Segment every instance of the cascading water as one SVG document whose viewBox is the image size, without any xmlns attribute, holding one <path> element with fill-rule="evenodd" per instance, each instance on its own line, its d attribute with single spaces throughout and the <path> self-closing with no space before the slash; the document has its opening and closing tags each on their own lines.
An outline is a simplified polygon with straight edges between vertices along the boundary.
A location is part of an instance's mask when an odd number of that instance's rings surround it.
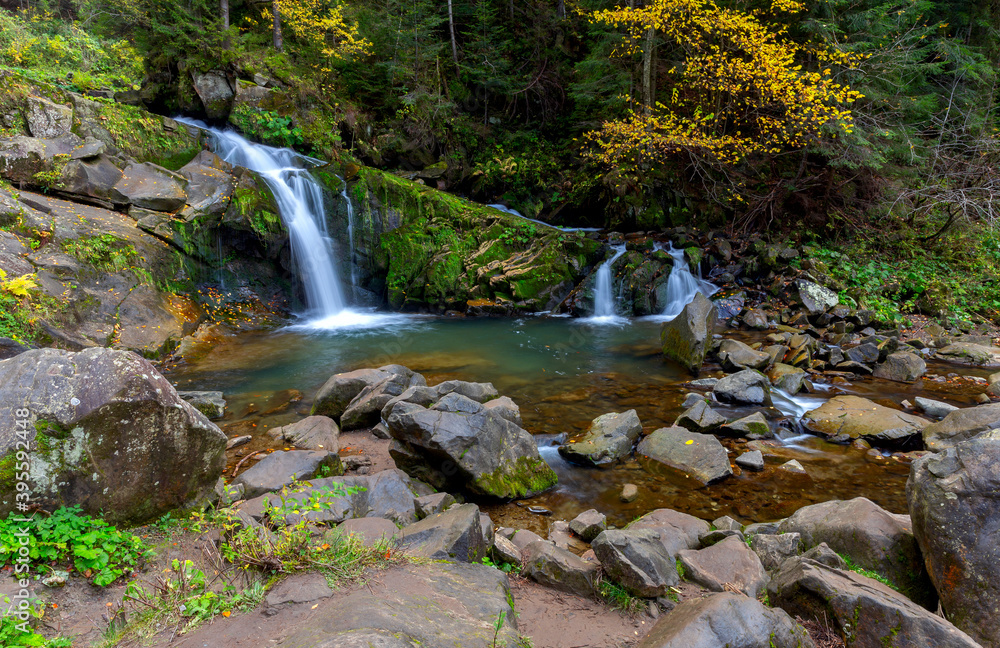
<svg viewBox="0 0 1000 648">
<path fill-rule="evenodd" d="M 675 249 L 671 243 L 665 250 L 673 257 L 674 263 L 668 280 L 666 296 L 667 305 L 660 317 L 669 321 L 675 318 L 683 311 L 684 307 L 692 301 L 699 291 L 708 298 L 719 290 L 715 285 L 692 274 L 682 249 Z M 661 245 L 657 249 L 664 249 Z"/>
<path fill-rule="evenodd" d="M 617 314 L 617 309 L 613 278 L 613 265 L 626 251 L 626 246 L 622 244 L 613 246 L 614 254 L 599 267 L 596 273 L 594 296 L 594 313 L 592 317 L 584 318 L 584 322 L 600 324 L 611 323 L 617 324 L 627 320 Z"/>
<path fill-rule="evenodd" d="M 353 206 L 348 193 L 348 188 L 346 180 L 338 177 L 343 183 L 343 188 L 341 192 L 341 196 L 346 207 L 348 219 L 348 232 L 350 256 L 349 263 L 351 278 L 351 287 L 357 287 L 357 272 L 356 257 L 354 235 L 354 215 Z"/>
<path fill-rule="evenodd" d="M 530 222 L 560 231 L 565 232 L 594 232 L 601 231 L 600 228 L 582 227 L 570 227 L 556 226 L 543 221 L 526 217 L 516 210 L 505 206 L 501 204 L 487 204 L 486 206 L 511 215 L 524 220 Z"/>
</svg>

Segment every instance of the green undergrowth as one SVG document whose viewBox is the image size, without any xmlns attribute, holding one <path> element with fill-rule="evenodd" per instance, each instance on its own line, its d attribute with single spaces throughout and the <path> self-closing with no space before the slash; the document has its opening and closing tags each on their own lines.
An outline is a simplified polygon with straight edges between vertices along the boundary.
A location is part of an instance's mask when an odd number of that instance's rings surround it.
<svg viewBox="0 0 1000 648">
<path fill-rule="evenodd" d="M 46 638 L 43 634 L 39 633 L 37 627 L 43 620 L 45 611 L 44 605 L 37 602 L 28 602 L 28 621 L 21 621 L 18 617 L 11 615 L 0 615 L 0 646 L 7 648 L 70 648 L 74 645 L 70 638 L 62 637 Z M 11 601 L 7 596 L 1 596 L 0 603 L 4 609 Z"/>
<path fill-rule="evenodd" d="M 137 159 L 154 163 L 171 170 L 177 170 L 192 160 L 202 149 L 199 135 L 189 133 L 186 127 L 156 115 L 149 113 L 138 107 L 103 100 L 98 116 L 101 124 L 112 136 L 117 147 Z"/>
<path fill-rule="evenodd" d="M 119 238 L 111 234 L 101 234 L 96 236 L 65 240 L 62 245 L 63 249 L 66 253 L 104 273 L 128 272 L 134 275 L 138 281 L 150 285 L 155 283 L 150 271 L 139 265 L 139 255 L 128 241 Z"/>
<path fill-rule="evenodd" d="M 148 549 L 140 538 L 128 532 L 120 530 L 99 519 L 81 513 L 80 507 L 66 507 L 58 509 L 50 515 L 36 513 L 26 522 L 17 522 L 14 515 L 0 521 L 0 564 L 13 564 L 20 546 L 19 531 L 28 530 L 30 568 L 35 572 L 44 573 L 53 569 L 68 569 L 74 571 L 99 586 L 106 586 L 136 571 L 150 555 Z"/>
<path fill-rule="evenodd" d="M 900 587 L 886 577 L 876 572 L 857 565 L 849 556 L 843 554 L 839 554 L 844 561 L 848 569 L 868 578 L 875 580 L 897 591 L 903 591 Z"/>
<path fill-rule="evenodd" d="M 608 580 L 601 580 L 598 585 L 598 593 L 605 602 L 612 607 L 628 614 L 633 614 L 639 611 L 644 607 L 645 603 L 642 599 L 634 596 L 618 584 Z"/>
<path fill-rule="evenodd" d="M 0 337 L 9 337 L 20 343 L 36 343 L 45 342 L 48 338 L 43 325 L 43 321 L 58 314 L 63 308 L 63 304 L 37 289 L 34 274 L 9 279 L 4 271 L 0 269 Z"/>
</svg>

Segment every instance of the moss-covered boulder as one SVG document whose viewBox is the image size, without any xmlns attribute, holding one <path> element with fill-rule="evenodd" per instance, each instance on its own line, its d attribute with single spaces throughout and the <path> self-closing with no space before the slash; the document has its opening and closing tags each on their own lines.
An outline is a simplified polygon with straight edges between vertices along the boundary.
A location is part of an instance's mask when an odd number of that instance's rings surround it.
<svg viewBox="0 0 1000 648">
<path fill-rule="evenodd" d="M 27 483 L 31 503 L 50 511 L 61 506 L 80 505 L 86 513 L 99 514 L 112 523 L 143 523 L 177 508 L 191 506 L 209 498 L 224 467 L 226 437 L 212 422 L 179 397 L 173 387 L 149 362 L 130 352 L 91 348 L 77 354 L 49 348 L 29 351 L 0 362 L 0 515 L 15 510 L 19 482 Z"/>
</svg>

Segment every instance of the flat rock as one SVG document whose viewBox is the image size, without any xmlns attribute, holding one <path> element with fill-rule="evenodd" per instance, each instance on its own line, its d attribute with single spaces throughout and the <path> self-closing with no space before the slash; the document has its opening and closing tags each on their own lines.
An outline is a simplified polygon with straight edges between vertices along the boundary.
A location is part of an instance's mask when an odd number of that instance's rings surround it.
<svg viewBox="0 0 1000 648">
<path fill-rule="evenodd" d="M 296 481 L 311 480 L 322 468 L 327 467 L 335 473 L 341 470 L 339 458 L 335 453 L 324 451 L 275 451 L 233 479 L 233 484 L 242 484 L 247 498 L 255 498 L 266 493 L 278 491 Z"/>
<path fill-rule="evenodd" d="M 187 180 L 178 174 L 151 163 L 135 163 L 126 167 L 122 178 L 114 185 L 112 197 L 115 203 L 128 204 L 156 211 L 173 213 L 181 209 L 187 203 Z"/>
<path fill-rule="evenodd" d="M 579 440 L 559 446 L 559 453 L 569 461 L 586 465 L 601 465 L 614 462 L 631 453 L 633 446 L 642 432 L 642 426 L 635 410 L 629 410 L 623 413 L 608 413 L 594 419 L 586 433 Z"/>
<path fill-rule="evenodd" d="M 806 428 L 813 432 L 844 442 L 861 438 L 875 445 L 899 445 L 917 437 L 930 422 L 920 417 L 879 405 L 867 399 L 856 396 L 842 395 L 834 397 L 819 407 L 807 413 L 802 421 Z"/>
<path fill-rule="evenodd" d="M 768 582 L 768 575 L 757 555 L 739 537 L 729 537 L 709 547 L 698 550 L 683 550 L 677 553 L 678 560 L 684 566 L 687 578 L 713 591 L 725 591 L 728 586 L 732 586 L 752 598 L 757 598 Z"/>
<path fill-rule="evenodd" d="M 1000 403 L 993 403 L 967 408 L 957 409 L 946 414 L 941 421 L 929 424 L 923 430 L 923 438 L 926 448 L 933 451 L 941 451 L 982 434 L 990 430 L 1000 427 Z"/>
<path fill-rule="evenodd" d="M 328 586 L 325 576 L 317 571 L 308 573 L 294 574 L 282 580 L 269 591 L 265 599 L 268 606 L 276 606 L 288 603 L 308 603 L 332 596 L 334 591 Z"/>
<path fill-rule="evenodd" d="M 942 419 L 950 413 L 958 409 L 956 406 L 946 403 L 918 396 L 914 400 L 915 405 L 922 410 L 925 415 L 931 418 L 938 419 Z"/>
<path fill-rule="evenodd" d="M 706 484 L 715 482 L 731 475 L 732 471 L 725 448 L 721 444 L 714 436 L 695 433 L 678 427 L 658 429 L 641 441 L 637 449 L 638 453 L 652 460 L 680 471 L 693 478 Z"/>
</svg>

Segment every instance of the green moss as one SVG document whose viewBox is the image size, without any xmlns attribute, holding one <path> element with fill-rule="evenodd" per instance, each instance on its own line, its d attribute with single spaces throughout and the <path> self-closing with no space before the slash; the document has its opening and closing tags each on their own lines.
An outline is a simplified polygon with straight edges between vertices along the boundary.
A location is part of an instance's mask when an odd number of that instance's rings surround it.
<svg viewBox="0 0 1000 648">
<path fill-rule="evenodd" d="M 175 129 L 168 128 L 165 118 L 151 114 L 137 107 L 111 102 L 102 103 L 98 115 L 102 126 L 111 134 L 116 146 L 128 154 L 142 161 L 152 162 L 170 170 L 177 170 L 192 160 L 202 148 L 199 135 L 189 134 L 184 126 L 179 126 Z"/>
<path fill-rule="evenodd" d="M 502 466 L 490 474 L 481 476 L 474 481 L 475 489 L 486 495 L 505 499 L 528 497 L 543 492 L 556 484 L 558 479 L 555 473 L 543 460 L 525 457 L 519 457 L 513 465 Z"/>
</svg>

